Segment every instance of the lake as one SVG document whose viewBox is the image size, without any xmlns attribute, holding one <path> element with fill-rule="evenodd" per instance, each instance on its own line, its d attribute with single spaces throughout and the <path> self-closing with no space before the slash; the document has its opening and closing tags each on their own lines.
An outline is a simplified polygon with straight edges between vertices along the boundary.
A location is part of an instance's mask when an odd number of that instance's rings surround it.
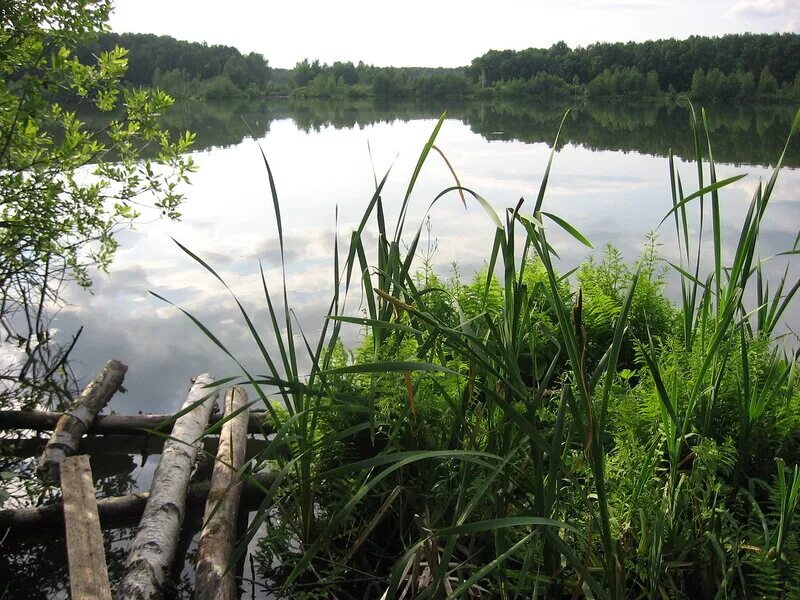
<svg viewBox="0 0 800 600">
<path fill-rule="evenodd" d="M 75 355 L 77 371 L 88 378 L 112 356 L 128 364 L 127 394 L 112 401 L 114 411 L 170 411 L 181 405 L 190 377 L 205 370 L 217 377 L 239 373 L 235 365 L 182 314 L 149 294 L 152 290 L 194 313 L 245 363 L 260 373 L 257 352 L 227 290 L 174 243 L 172 237 L 206 260 L 228 283 L 259 323 L 267 325 L 258 262 L 277 291 L 280 280 L 279 248 L 268 182 L 259 144 L 270 161 L 280 199 L 285 237 L 289 301 L 308 336 L 320 330 L 332 292 L 333 253 L 337 206 L 340 250 L 345 253 L 351 232 L 374 191 L 373 169 L 379 179 L 392 167 L 383 196 L 389 224 L 393 222 L 418 156 L 443 111 L 449 112 L 436 142 L 465 186 L 483 195 L 497 211 L 514 206 L 522 196 L 531 210 L 565 105 L 540 107 L 521 104 L 457 104 L 277 103 L 258 105 L 177 104 L 168 126 L 198 132 L 194 157 L 199 169 L 192 177 L 181 222 L 154 221 L 119 233 L 121 247 L 109 275 L 96 274 L 91 294 L 72 288 L 56 325 L 65 334 L 85 327 Z M 671 206 L 667 154 L 671 147 L 678 155 L 687 194 L 697 189 L 694 165 L 686 164 L 692 152 L 687 113 L 679 107 L 613 105 L 576 109 L 568 117 L 543 206 L 576 226 L 599 251 L 613 243 L 631 263 L 638 258 L 649 231 L 654 231 Z M 728 255 L 753 190 L 780 154 L 793 115 L 789 108 L 729 108 L 709 111 L 719 179 L 743 172 L 749 176 L 723 191 L 723 246 Z M 475 201 L 464 206 L 455 192 L 438 202 L 429 213 L 434 267 L 442 276 L 451 273 L 453 262 L 466 278 L 488 260 L 494 226 Z M 761 256 L 791 249 L 800 217 L 800 144 L 794 143 L 766 217 Z M 435 194 L 455 183 L 441 156 L 432 152 L 413 191 L 407 231 L 417 227 Z M 585 259 L 590 251 L 555 229 L 550 239 L 562 258 L 560 269 L 565 272 Z M 663 256 L 677 262 L 674 228 L 669 220 L 659 231 Z M 773 259 L 767 263 L 771 273 L 782 271 L 786 260 Z"/>
<path fill-rule="evenodd" d="M 277 101 L 263 104 L 178 103 L 165 122 L 170 128 L 197 132 L 194 158 L 199 168 L 192 178 L 180 222 L 153 221 L 119 233 L 121 246 L 109 274 L 95 274 L 91 293 L 71 287 L 55 324 L 62 336 L 85 327 L 73 356 L 75 372 L 88 379 L 111 357 L 127 363 L 126 394 L 115 397 L 110 408 L 119 413 L 175 411 L 183 402 L 191 376 L 208 371 L 218 378 L 240 373 L 236 365 L 179 311 L 148 293 L 153 290 L 194 314 L 254 373 L 267 372 L 235 304 L 226 289 L 173 242 L 173 237 L 211 265 L 229 283 L 260 328 L 268 329 L 258 261 L 270 285 L 280 290 L 280 255 L 268 180 L 259 145 L 269 159 L 280 199 L 286 248 L 286 275 L 290 304 L 307 337 L 314 338 L 322 326 L 332 292 L 334 240 L 337 234 L 342 253 L 379 179 L 392 168 L 383 196 L 388 222 L 393 224 L 418 157 L 441 113 L 448 113 L 436 142 L 464 185 L 481 194 L 498 211 L 515 206 L 522 196 L 531 211 L 565 105 L 464 102 L 377 104 L 367 101 L 357 103 Z M 637 260 L 649 232 L 656 230 L 671 205 L 667 155 L 671 147 L 677 156 L 687 194 L 697 189 L 687 111 L 673 104 L 616 105 L 576 107 L 567 119 L 553 167 L 544 206 L 573 224 L 592 242 L 598 254 L 608 243 L 618 247 L 629 262 Z M 730 257 L 741 220 L 759 179 L 767 179 L 782 149 L 794 112 L 784 107 L 714 107 L 708 112 L 720 179 L 744 172 L 750 175 L 723 191 L 723 251 Z M 439 154 L 431 153 L 413 192 L 406 231 L 412 231 L 430 215 L 430 234 L 420 246 L 435 270 L 444 277 L 456 270 L 466 279 L 488 261 L 494 225 L 475 201 L 464 206 L 455 192 L 443 198 L 425 214 L 436 193 L 454 184 L 453 176 Z M 763 258 L 792 248 L 800 217 L 800 144 L 795 140 L 763 225 L 760 253 Z M 562 259 L 557 268 L 564 272 L 578 265 L 591 252 L 555 228 L 548 237 Z M 660 228 L 661 255 L 675 263 L 678 259 L 672 221 Z M 135 487 L 148 487 L 154 462 L 132 471 Z M 782 274 L 787 261 L 779 257 L 766 263 L 769 275 Z M 360 291 L 355 285 L 348 301 L 351 311 L 359 311 Z M 784 319 L 796 330 L 800 315 L 797 307 Z M 356 344 L 359 331 L 348 329 L 345 342 Z M 796 265 L 789 279 L 800 276 Z"/>
</svg>

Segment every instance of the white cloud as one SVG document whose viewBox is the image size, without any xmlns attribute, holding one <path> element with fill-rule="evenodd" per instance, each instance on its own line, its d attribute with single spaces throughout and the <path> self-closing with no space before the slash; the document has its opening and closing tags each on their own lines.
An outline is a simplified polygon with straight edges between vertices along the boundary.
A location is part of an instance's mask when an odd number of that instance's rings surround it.
<svg viewBox="0 0 800 600">
<path fill-rule="evenodd" d="M 647 10 L 667 8 L 669 6 L 667 3 L 657 0 L 591 0 L 583 3 L 581 6 L 588 9 L 603 10 L 603 11 L 612 10 L 630 11 Z"/>
<path fill-rule="evenodd" d="M 734 15 L 747 18 L 771 18 L 783 16 L 787 9 L 787 5 L 785 0 L 740 0 L 730 9 Z"/>
</svg>

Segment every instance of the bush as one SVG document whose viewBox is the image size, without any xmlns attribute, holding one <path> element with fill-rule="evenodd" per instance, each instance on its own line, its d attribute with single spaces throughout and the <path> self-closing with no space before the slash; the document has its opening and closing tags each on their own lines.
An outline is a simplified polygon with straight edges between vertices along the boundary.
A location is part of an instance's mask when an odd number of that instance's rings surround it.
<svg viewBox="0 0 800 600">
<path fill-rule="evenodd" d="M 237 99 L 242 99 L 246 97 L 245 92 L 240 89 L 225 75 L 220 75 L 204 83 L 201 93 L 202 97 L 208 100 Z"/>
</svg>

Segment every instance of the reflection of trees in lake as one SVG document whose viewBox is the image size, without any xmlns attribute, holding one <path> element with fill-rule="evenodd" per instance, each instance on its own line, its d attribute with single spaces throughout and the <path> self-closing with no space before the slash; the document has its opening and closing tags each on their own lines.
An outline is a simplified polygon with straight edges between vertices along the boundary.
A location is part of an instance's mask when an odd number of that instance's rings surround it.
<svg viewBox="0 0 800 600">
<path fill-rule="evenodd" d="M 594 150 L 622 151 L 665 156 L 671 147 L 675 155 L 690 160 L 694 154 L 693 143 L 687 127 L 687 110 L 673 104 L 641 104 L 611 103 L 607 104 L 589 104 L 573 109 L 562 133 L 563 143 L 572 143 Z M 708 111 L 709 125 L 715 158 L 719 162 L 768 165 L 780 155 L 794 112 L 787 106 L 746 106 L 715 106 Z M 465 120 L 472 130 L 490 139 L 518 140 L 531 143 L 551 141 L 566 107 L 559 105 L 538 105 L 514 103 L 494 103 L 468 108 Z M 800 166 L 800 159 L 795 152 L 786 162 L 791 166 Z M 797 139 L 792 143 L 798 147 Z"/>
<path fill-rule="evenodd" d="M 63 526 L 56 528 L 38 531 L 13 533 L 0 530 L 0 599 L 22 597 L 32 600 L 68 597 L 68 574 L 66 548 Z M 96 478 L 96 490 L 99 497 L 119 496 L 131 493 L 135 483 L 132 473 L 135 466 L 131 455 L 108 455 L 99 454 L 91 456 L 92 470 Z M 19 474 L 26 485 L 20 488 L 15 496 L 19 502 L 32 506 L 46 505 L 59 500 L 59 495 L 54 487 L 45 485 L 34 476 L 36 458 L 18 458 L 7 455 L 0 457 L 0 470 Z M 133 528 L 127 527 L 103 531 L 105 551 L 112 588 L 123 577 L 125 553 Z"/>
<path fill-rule="evenodd" d="M 6 539 L 3 544 L 0 558 L 0 598 L 25 598 L 32 600 L 68 597 L 67 592 L 69 585 L 66 545 L 62 530 L 48 532 L 47 536 L 39 535 L 35 537 Z M 127 545 L 133 534 L 133 527 L 103 531 L 105 553 L 111 586 L 113 590 L 123 577 Z"/>
<path fill-rule="evenodd" d="M 444 100 L 439 103 L 417 101 L 333 100 L 304 99 L 300 100 L 276 100 L 268 102 L 204 102 L 190 101 L 177 103 L 163 118 L 163 124 L 173 131 L 191 130 L 197 133 L 197 141 L 192 149 L 199 150 L 215 146 L 227 146 L 237 144 L 247 137 L 263 137 L 269 130 L 271 122 L 275 120 L 291 119 L 298 129 L 306 132 L 319 131 L 324 127 L 345 128 L 362 127 L 380 122 L 405 121 L 417 119 L 437 119 L 446 109 L 452 117 L 454 109 L 459 115 L 468 104 L 463 101 Z"/>
<path fill-rule="evenodd" d="M 446 110 L 449 117 L 461 120 L 475 132 L 488 139 L 515 140 L 531 143 L 551 142 L 568 103 L 532 103 L 523 101 L 483 102 L 458 100 L 426 101 L 380 101 L 366 99 L 357 101 L 343 100 L 279 100 L 266 103 L 240 102 L 178 102 L 164 118 L 164 124 L 173 131 L 191 130 L 198 133 L 194 150 L 239 144 L 245 138 L 266 136 L 273 120 L 291 119 L 298 129 L 306 132 L 319 131 L 325 127 L 342 128 L 364 127 L 372 124 L 437 118 Z M 564 143 L 571 143 L 595 150 L 623 151 L 665 156 L 671 147 L 676 156 L 691 159 L 694 151 L 689 131 L 687 110 L 674 103 L 619 103 L 588 103 L 573 107 L 562 134 Z M 779 156 L 793 115 L 792 107 L 759 105 L 739 106 L 713 106 L 707 111 L 716 160 L 727 163 L 769 165 Z M 800 158 L 796 152 L 787 156 L 788 166 L 800 166 Z"/>
</svg>

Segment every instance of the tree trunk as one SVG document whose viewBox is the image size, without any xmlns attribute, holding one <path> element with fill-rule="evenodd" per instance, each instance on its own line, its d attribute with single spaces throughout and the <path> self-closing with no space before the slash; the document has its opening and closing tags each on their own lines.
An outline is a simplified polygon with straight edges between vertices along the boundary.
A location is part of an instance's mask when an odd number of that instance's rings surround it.
<svg viewBox="0 0 800 600">
<path fill-rule="evenodd" d="M 131 434 L 140 435 L 147 434 L 147 430 L 153 430 L 168 434 L 173 427 L 172 415 L 164 414 L 138 414 L 136 415 L 98 415 L 90 425 L 87 434 Z M 41 411 L 0 411 L 0 430 L 9 430 L 22 429 L 38 431 L 46 431 L 53 430 L 64 413 Z M 248 427 L 248 433 L 261 433 L 267 435 L 274 433 L 272 426 L 265 422 L 269 413 L 263 410 L 250 412 Z M 211 425 L 223 418 L 219 415 L 213 415 L 210 420 Z"/>
<path fill-rule="evenodd" d="M 12 535 L 21 534 L 32 536 L 38 532 L 50 536 L 64 524 L 63 503 L 57 502 L 46 506 L 0 510 L 0 537 L 8 531 Z M 136 525 L 141 517 L 149 495 L 148 491 L 124 496 L 106 498 L 97 500 L 97 506 L 101 528 L 108 529 Z M 263 496 L 263 489 L 271 486 L 274 481 L 273 473 L 264 472 L 253 475 L 244 481 L 241 504 L 246 511 L 257 508 Z M 186 500 L 187 504 L 200 506 L 206 502 L 210 487 L 210 481 L 200 481 L 189 485 Z"/>
<path fill-rule="evenodd" d="M 61 462 L 65 457 L 75 453 L 81 438 L 85 434 L 98 412 L 106 405 L 113 395 L 122 386 L 127 367 L 119 361 L 110 360 L 82 392 L 75 407 L 63 415 L 58 421 L 51 437 L 39 461 L 37 471 L 42 478 L 49 481 L 57 481 Z"/>
<path fill-rule="evenodd" d="M 235 417 L 224 423 L 221 433 L 219 446 L 211 480 L 211 488 L 206 505 L 204 519 L 205 525 L 198 541 L 195 594 L 195 600 L 235 600 L 238 596 L 238 590 L 233 569 L 227 568 L 233 553 L 237 529 L 237 516 L 242 488 L 237 472 L 244 463 L 247 440 L 248 413 L 246 408 L 247 396 L 243 389 L 237 386 L 228 390 L 225 397 L 225 415 L 230 415 L 242 410 Z"/>
<path fill-rule="evenodd" d="M 142 600 L 160 597 L 173 562 L 184 514 L 187 490 L 203 432 L 207 426 L 212 409 L 218 395 L 215 388 L 205 388 L 214 381 L 210 374 L 202 374 L 195 379 L 182 410 L 191 409 L 176 421 L 172 431 L 172 438 L 165 443 L 162 456 L 153 478 L 151 489 L 138 530 L 131 545 L 126 562 L 126 571 L 117 593 L 118 597 L 134 600 Z"/>
</svg>

